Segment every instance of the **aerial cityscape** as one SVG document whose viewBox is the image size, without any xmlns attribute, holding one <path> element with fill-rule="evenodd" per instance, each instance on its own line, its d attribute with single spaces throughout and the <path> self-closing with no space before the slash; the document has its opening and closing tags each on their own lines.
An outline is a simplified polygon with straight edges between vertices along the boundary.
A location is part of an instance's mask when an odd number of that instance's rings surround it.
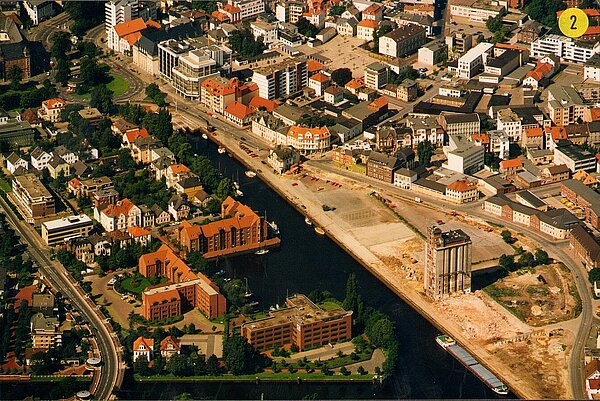
<svg viewBox="0 0 600 401">
<path fill-rule="evenodd" d="M 600 399 L 600 3 L 592 0 L 95 0 L 3 0 L 0 9 L 0 399 L 138 400 L 243 399 L 517 399 Z"/>
</svg>

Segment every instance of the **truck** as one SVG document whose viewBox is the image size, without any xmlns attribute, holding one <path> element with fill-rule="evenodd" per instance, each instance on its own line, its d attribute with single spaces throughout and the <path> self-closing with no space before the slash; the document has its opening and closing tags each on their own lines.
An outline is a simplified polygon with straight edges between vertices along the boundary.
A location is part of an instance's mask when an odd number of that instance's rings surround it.
<svg viewBox="0 0 600 401">
<path fill-rule="evenodd" d="M 423 202 L 422 201 L 420 197 L 415 197 L 415 202 L 419 203 Z"/>
</svg>

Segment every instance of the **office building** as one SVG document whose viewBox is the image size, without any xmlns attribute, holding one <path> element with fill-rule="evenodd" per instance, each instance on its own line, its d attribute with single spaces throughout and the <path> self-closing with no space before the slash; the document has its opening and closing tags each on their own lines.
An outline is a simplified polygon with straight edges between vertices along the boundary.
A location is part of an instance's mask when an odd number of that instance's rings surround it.
<svg viewBox="0 0 600 401">
<path fill-rule="evenodd" d="M 273 66 L 258 68 L 253 71 L 252 81 L 258 85 L 259 93 L 260 97 L 271 100 L 289 96 L 300 91 L 308 85 L 308 72 L 306 60 L 298 59 L 291 59 Z"/>
<path fill-rule="evenodd" d="M 480 119 L 478 113 L 454 113 L 442 111 L 439 116 L 439 123 L 446 132 L 447 135 L 461 135 L 470 137 L 472 135 L 480 133 Z"/>
<path fill-rule="evenodd" d="M 482 71 L 487 60 L 493 53 L 493 46 L 491 43 L 483 42 L 469 50 L 462 56 L 458 59 L 456 67 L 449 67 L 449 71 L 454 72 L 459 78 L 470 79 Z"/>
<path fill-rule="evenodd" d="M 54 317 L 46 317 L 43 313 L 39 312 L 31 316 L 30 324 L 30 328 L 32 343 L 32 348 L 42 349 L 47 350 L 51 348 L 62 344 L 62 335 L 60 331 L 58 319 Z"/>
<path fill-rule="evenodd" d="M 571 124 L 580 123 L 583 121 L 584 114 L 587 107 L 584 101 L 573 87 L 553 85 L 549 88 L 548 95 L 548 100 L 547 104 L 551 120 L 555 125 L 564 126 Z"/>
<path fill-rule="evenodd" d="M 452 20 L 460 24 L 481 25 L 485 25 L 489 18 L 494 18 L 505 12 L 506 8 L 500 4 L 501 2 L 494 0 L 455 0 L 450 6 L 450 15 Z"/>
<path fill-rule="evenodd" d="M 389 68 L 385 65 L 379 62 L 374 62 L 365 67 L 364 76 L 364 82 L 367 87 L 376 90 L 381 88 L 385 86 L 388 82 L 389 72 Z"/>
<path fill-rule="evenodd" d="M 425 258 L 424 287 L 426 295 L 436 300 L 455 294 L 471 293 L 471 249 L 472 243 L 470 237 L 461 230 L 452 230 L 444 232 L 438 227 L 433 226 L 428 229 L 428 237 L 426 243 Z"/>
<path fill-rule="evenodd" d="M 19 209 L 26 219 L 30 219 L 52 215 L 55 213 L 55 202 L 53 197 L 49 191 L 35 175 L 29 173 L 22 175 L 14 176 L 12 183 L 12 191 L 13 199 L 17 200 Z"/>
<path fill-rule="evenodd" d="M 577 41 L 571 38 L 554 34 L 549 34 L 531 43 L 531 55 L 534 57 L 542 57 L 548 55 L 553 54 L 568 62 L 573 62 L 586 63 L 595 54 L 600 53 L 600 42 L 592 42 L 592 43 Z"/>
<path fill-rule="evenodd" d="M 21 2 L 24 10 L 29 18 L 30 18 L 33 25 L 37 25 L 41 22 L 48 19 L 52 18 L 56 13 L 58 9 L 58 3 L 52 0 L 25 0 Z"/>
<path fill-rule="evenodd" d="M 43 222 L 41 226 L 41 235 L 46 245 L 50 246 L 63 245 L 68 239 L 78 237 L 87 237 L 91 231 L 93 227 L 92 221 L 90 217 L 84 214 L 71 216 L 55 220 Z"/>
<path fill-rule="evenodd" d="M 17 112 L 7 112 L 0 108 L 0 142 L 4 143 L 12 147 L 30 146 L 34 139 L 35 130 L 32 127 L 28 121 L 22 121 L 20 114 Z"/>
<path fill-rule="evenodd" d="M 324 309 L 316 305 L 305 296 L 298 294 L 286 299 L 286 308 L 270 311 L 268 317 L 244 323 L 241 328 L 241 335 L 254 347 L 259 350 L 272 348 L 276 345 L 283 346 L 288 344 L 297 346 L 300 352 L 312 347 L 319 347 L 329 343 L 346 341 L 352 338 L 351 334 L 352 328 L 352 311 L 346 311 L 342 309 Z"/>
<path fill-rule="evenodd" d="M 580 147 L 581 146 L 570 144 L 572 145 L 560 146 L 554 147 L 554 165 L 566 165 L 572 173 L 582 170 L 589 172 L 595 172 L 597 163 L 596 155 Z"/>
</svg>

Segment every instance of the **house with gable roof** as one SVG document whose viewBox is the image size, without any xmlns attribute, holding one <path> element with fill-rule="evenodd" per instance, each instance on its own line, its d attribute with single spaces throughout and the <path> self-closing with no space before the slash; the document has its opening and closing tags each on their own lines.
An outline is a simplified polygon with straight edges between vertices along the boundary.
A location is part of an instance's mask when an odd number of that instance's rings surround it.
<svg viewBox="0 0 600 401">
<path fill-rule="evenodd" d="M 150 338 L 145 338 L 140 336 L 134 341 L 133 346 L 133 361 L 135 361 L 139 358 L 143 358 L 150 362 L 152 358 L 154 350 L 154 339 Z"/>
</svg>

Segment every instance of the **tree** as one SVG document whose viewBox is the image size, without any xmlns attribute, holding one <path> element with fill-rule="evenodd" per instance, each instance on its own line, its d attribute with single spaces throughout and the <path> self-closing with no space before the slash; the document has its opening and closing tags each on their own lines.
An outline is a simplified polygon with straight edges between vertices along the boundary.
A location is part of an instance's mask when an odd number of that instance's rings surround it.
<svg viewBox="0 0 600 401">
<path fill-rule="evenodd" d="M 489 17 L 487 21 L 486 22 L 486 26 L 489 31 L 490 29 L 490 32 L 495 33 L 500 30 L 501 30 L 503 26 L 502 22 L 503 16 L 500 14 L 495 17 Z"/>
<path fill-rule="evenodd" d="M 104 85 L 100 85 L 93 88 L 91 92 L 91 98 L 90 103 L 91 107 L 97 108 L 101 113 L 108 114 L 112 111 L 113 107 L 113 92 Z"/>
<path fill-rule="evenodd" d="M 549 263 L 549 257 L 547 252 L 541 249 L 537 249 L 535 253 L 535 261 L 540 265 L 544 265 Z"/>
<path fill-rule="evenodd" d="M 185 356 L 180 354 L 176 354 L 171 356 L 167 362 L 165 367 L 167 371 L 175 376 L 179 377 L 183 376 L 187 376 L 191 374 L 187 360 Z"/>
<path fill-rule="evenodd" d="M 558 34 L 556 12 L 567 8 L 564 2 L 560 0 L 533 0 L 525 7 L 525 11 L 529 16 L 530 18 L 544 25 L 550 26 L 555 31 L 553 32 Z"/>
<path fill-rule="evenodd" d="M 305 17 L 300 17 L 296 23 L 297 28 L 299 33 L 307 37 L 314 37 L 319 31 L 319 29 L 308 21 Z"/>
<path fill-rule="evenodd" d="M 151 373 L 148 360 L 144 357 L 138 357 L 135 361 L 133 366 L 134 372 L 142 376 L 149 376 Z"/>
<path fill-rule="evenodd" d="M 63 59 L 59 59 L 56 65 L 55 70 L 56 70 L 55 77 L 56 82 L 57 82 L 64 86 L 68 82 L 70 75 L 70 71 L 69 62 Z"/>
<path fill-rule="evenodd" d="M 418 159 L 421 165 L 428 168 L 431 164 L 431 159 L 433 155 L 433 147 L 432 143 L 428 140 L 420 142 L 417 147 L 417 153 Z"/>
<path fill-rule="evenodd" d="M 352 80 L 352 71 L 348 68 L 341 68 L 334 70 L 331 75 L 331 79 L 339 86 L 342 87 L 351 80 Z"/>
<path fill-rule="evenodd" d="M 364 367 L 362 365 L 357 368 L 357 373 L 361 375 L 365 375 L 367 373 Z"/>
<path fill-rule="evenodd" d="M 14 64 L 9 70 L 7 74 L 7 78 L 11 83 L 10 85 L 13 90 L 17 90 L 19 89 L 23 74 L 23 70 L 18 66 Z"/>
<path fill-rule="evenodd" d="M 245 298 L 244 296 L 246 291 L 244 282 L 239 279 L 233 279 L 224 284 L 223 289 L 224 294 L 226 297 L 227 301 L 236 306 L 243 306 Z"/>
<path fill-rule="evenodd" d="M 70 15 L 74 22 L 70 27 L 71 32 L 78 37 L 83 37 L 87 30 L 99 24 L 103 21 L 104 13 L 104 1 L 84 1 L 78 2 L 64 2 L 64 10 Z"/>
<path fill-rule="evenodd" d="M 255 362 L 255 349 L 248 343 L 247 339 L 239 335 L 235 334 L 225 339 L 223 345 L 223 361 L 226 369 L 235 375 L 250 373 L 254 373 L 257 369 Z"/>
<path fill-rule="evenodd" d="M 516 242 L 516 239 L 512 237 L 512 233 L 508 230 L 504 230 L 501 232 L 501 236 L 504 241 L 509 244 L 514 244 L 512 243 Z"/>
<path fill-rule="evenodd" d="M 350 374 L 350 371 L 344 366 L 343 365 L 340 369 L 340 373 L 345 376 Z"/>
<path fill-rule="evenodd" d="M 358 307 L 358 300 L 359 296 L 358 292 L 356 275 L 352 272 L 347 279 L 346 288 L 346 293 L 345 298 L 343 302 L 343 309 L 350 311 L 357 311 Z"/>
<path fill-rule="evenodd" d="M 593 284 L 596 281 L 600 281 L 600 268 L 594 268 L 589 271 L 588 276 L 589 282 Z"/>
<path fill-rule="evenodd" d="M 385 318 L 379 319 L 375 323 L 366 327 L 365 331 L 371 342 L 375 347 L 380 347 L 385 348 L 391 344 L 395 339 L 394 335 L 394 331 L 395 331 L 393 322 L 386 317 Z"/>
<path fill-rule="evenodd" d="M 523 267 L 533 267 L 535 264 L 535 260 L 533 254 L 529 252 L 524 252 L 519 258 L 519 264 Z"/>
<path fill-rule="evenodd" d="M 164 107 L 166 103 L 165 102 L 166 94 L 160 90 L 159 86 L 154 83 L 152 83 L 146 87 L 145 92 L 146 96 L 153 100 L 159 107 Z"/>
<path fill-rule="evenodd" d="M 226 177 L 222 179 L 221 179 L 217 188 L 215 191 L 215 194 L 219 199 L 224 200 L 229 196 L 234 196 L 235 194 L 235 189 L 232 180 Z"/>
<path fill-rule="evenodd" d="M 512 255 L 508 255 L 504 254 L 500 256 L 499 261 L 499 265 L 504 269 L 507 271 L 511 271 L 513 267 L 514 263 L 514 256 Z"/>
<path fill-rule="evenodd" d="M 329 15 L 336 16 L 340 16 L 346 9 L 344 6 L 337 4 L 331 7 L 329 11 Z"/>
<path fill-rule="evenodd" d="M 208 375 L 215 376 L 220 374 L 221 372 L 221 368 L 219 364 L 218 358 L 213 354 L 207 359 L 206 366 L 206 370 Z"/>
<path fill-rule="evenodd" d="M 200 251 L 191 251 L 187 256 L 187 260 L 188 264 L 194 272 L 206 273 L 208 269 L 208 263 Z"/>
<path fill-rule="evenodd" d="M 261 37 L 255 40 L 252 34 L 247 28 L 243 30 L 237 30 L 231 33 L 229 39 L 229 43 L 233 51 L 239 53 L 243 57 L 247 58 L 256 56 L 263 53 L 265 46 Z"/>
<path fill-rule="evenodd" d="M 52 42 L 51 51 L 51 56 L 59 60 L 64 60 L 67 52 L 71 50 L 71 46 L 70 33 L 63 31 L 56 31 L 51 37 Z"/>
</svg>

